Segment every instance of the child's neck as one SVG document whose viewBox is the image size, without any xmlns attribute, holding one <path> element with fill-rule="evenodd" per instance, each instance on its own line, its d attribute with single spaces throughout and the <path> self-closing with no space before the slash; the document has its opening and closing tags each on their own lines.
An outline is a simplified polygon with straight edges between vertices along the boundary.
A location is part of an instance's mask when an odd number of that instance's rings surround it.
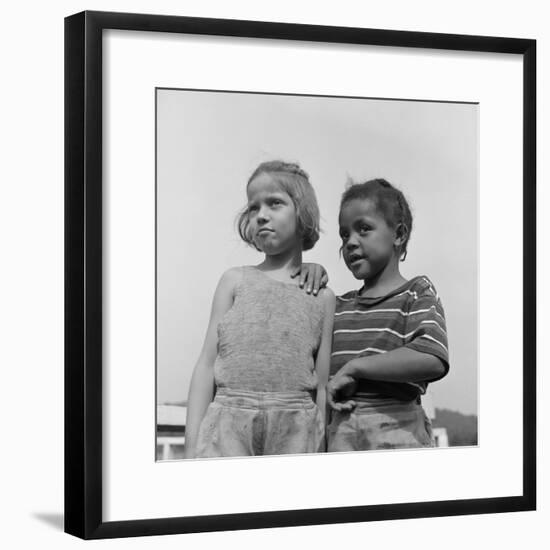
<svg viewBox="0 0 550 550">
<path fill-rule="evenodd" d="M 393 269 L 384 270 L 372 278 L 364 280 L 364 285 L 360 291 L 360 296 L 371 297 L 378 297 L 383 296 L 393 291 L 408 281 L 401 275 L 396 264 Z"/>
<path fill-rule="evenodd" d="M 263 271 L 269 271 L 274 278 L 281 280 L 287 280 L 291 281 L 290 275 L 294 270 L 302 265 L 302 252 L 301 247 L 274 255 L 266 255 L 264 261 L 256 267 Z"/>
</svg>

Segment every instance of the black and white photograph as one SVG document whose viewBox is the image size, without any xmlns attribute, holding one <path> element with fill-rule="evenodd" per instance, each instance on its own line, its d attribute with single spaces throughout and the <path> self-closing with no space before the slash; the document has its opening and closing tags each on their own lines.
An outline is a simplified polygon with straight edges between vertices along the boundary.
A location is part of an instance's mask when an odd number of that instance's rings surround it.
<svg viewBox="0 0 550 550">
<path fill-rule="evenodd" d="M 479 106 L 478 102 L 413 100 L 405 98 L 348 97 L 166 88 L 156 88 L 156 461 L 316 453 L 410 450 L 426 453 L 442 448 L 478 445 L 479 173 Z"/>
<path fill-rule="evenodd" d="M 534 40 L 221 19 L 85 11 L 66 19 L 66 293 L 65 472 L 67 531 L 85 539 L 223 530 L 254 529 L 533 510 L 535 505 L 534 217 Z M 513 288 L 520 299 L 508 299 Z"/>
<path fill-rule="evenodd" d="M 415 0 L 314 2 L 310 0 L 65 1 L 50 3 L 32 1 L 6 3 L 3 13 L 2 160 L 2 432 L 2 549 L 76 550 L 87 546 L 110 549 L 339 550 L 346 546 L 391 549 L 454 550 L 489 546 L 504 550 L 544 547 L 550 521 L 550 478 L 543 470 L 549 459 L 550 355 L 544 336 L 550 329 L 550 269 L 549 162 L 550 31 L 545 3 Z"/>
</svg>

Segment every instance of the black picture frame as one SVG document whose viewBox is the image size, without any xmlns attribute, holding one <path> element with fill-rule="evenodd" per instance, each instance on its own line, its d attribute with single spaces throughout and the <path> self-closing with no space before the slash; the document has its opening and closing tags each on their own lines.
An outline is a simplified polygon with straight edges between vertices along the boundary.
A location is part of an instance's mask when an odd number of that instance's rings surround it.
<svg viewBox="0 0 550 550">
<path fill-rule="evenodd" d="M 370 521 L 535 510 L 536 504 L 536 145 L 536 40 L 457 35 L 265 22 L 86 11 L 65 18 L 65 532 L 82 538 L 92 539 L 212 531 Z M 519 496 L 314 509 L 104 522 L 102 516 L 102 106 L 102 31 L 110 29 L 317 42 L 518 54 L 523 56 L 523 305 L 523 493 Z"/>
</svg>

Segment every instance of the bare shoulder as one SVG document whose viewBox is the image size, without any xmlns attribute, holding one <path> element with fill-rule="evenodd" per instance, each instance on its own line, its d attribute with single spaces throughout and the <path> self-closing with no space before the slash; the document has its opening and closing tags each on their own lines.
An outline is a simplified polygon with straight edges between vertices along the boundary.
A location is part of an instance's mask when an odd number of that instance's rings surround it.
<svg viewBox="0 0 550 550">
<path fill-rule="evenodd" d="M 243 278 L 243 267 L 233 267 L 228 269 L 224 272 L 220 278 L 218 285 L 218 289 L 226 291 L 233 291 L 237 285 Z"/>
<path fill-rule="evenodd" d="M 325 287 L 320 289 L 318 294 L 318 298 L 322 301 L 325 307 L 325 310 L 334 312 L 335 304 L 336 299 L 333 290 L 329 287 Z"/>
<path fill-rule="evenodd" d="M 228 269 L 222 274 L 221 279 L 222 280 L 232 281 L 236 281 L 241 280 L 243 276 L 244 266 L 236 266 Z"/>
</svg>

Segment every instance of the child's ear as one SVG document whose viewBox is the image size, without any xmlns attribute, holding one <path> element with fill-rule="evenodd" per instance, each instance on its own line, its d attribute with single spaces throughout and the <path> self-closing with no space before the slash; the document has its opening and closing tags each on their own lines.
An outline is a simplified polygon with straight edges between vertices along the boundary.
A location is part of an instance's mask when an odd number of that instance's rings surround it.
<svg viewBox="0 0 550 550">
<path fill-rule="evenodd" d="M 398 247 L 403 245 L 407 240 L 408 236 L 408 229 L 406 225 L 402 223 L 401 223 L 399 224 L 398 224 L 395 231 L 394 246 Z"/>
</svg>

